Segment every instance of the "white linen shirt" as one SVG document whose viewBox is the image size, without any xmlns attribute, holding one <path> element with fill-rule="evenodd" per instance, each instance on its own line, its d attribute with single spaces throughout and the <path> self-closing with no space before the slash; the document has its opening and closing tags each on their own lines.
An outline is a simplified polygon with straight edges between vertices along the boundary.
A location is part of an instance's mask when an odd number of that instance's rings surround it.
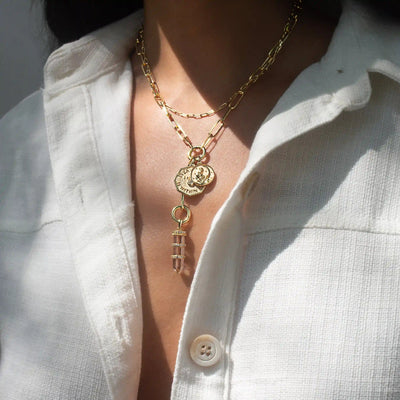
<svg viewBox="0 0 400 400">
<path fill-rule="evenodd" d="M 171 396 L 173 400 L 269 399 L 276 400 L 400 399 L 400 25 L 384 22 L 361 7 L 347 3 L 326 55 L 299 75 L 263 123 L 252 144 L 248 162 L 229 197 L 214 218 L 195 273 L 183 321 Z M 142 17 L 140 12 L 54 51 L 45 68 L 45 89 L 28 97 L 0 121 L 0 400 L 62 400 L 66 399 L 133 400 L 137 395 L 141 364 L 142 316 L 129 162 L 129 135 L 132 74 L 129 57 Z M 215 365 L 203 366 L 189 355 L 192 342 L 202 334 L 212 335 L 222 356 Z"/>
</svg>

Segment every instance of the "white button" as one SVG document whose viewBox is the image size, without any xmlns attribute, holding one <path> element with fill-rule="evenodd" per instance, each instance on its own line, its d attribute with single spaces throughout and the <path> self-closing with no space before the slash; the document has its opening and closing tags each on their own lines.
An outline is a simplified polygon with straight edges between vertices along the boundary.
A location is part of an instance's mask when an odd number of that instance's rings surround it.
<svg viewBox="0 0 400 400">
<path fill-rule="evenodd" d="M 195 338 L 190 347 L 190 354 L 192 359 L 196 364 L 201 366 L 208 367 L 216 364 L 220 360 L 222 353 L 221 345 L 217 339 L 211 335 L 205 334 L 199 336 Z"/>
<path fill-rule="evenodd" d="M 255 187 L 258 182 L 260 174 L 256 171 L 255 170 L 244 182 L 242 188 L 242 195 L 244 199 L 247 199 Z"/>
</svg>

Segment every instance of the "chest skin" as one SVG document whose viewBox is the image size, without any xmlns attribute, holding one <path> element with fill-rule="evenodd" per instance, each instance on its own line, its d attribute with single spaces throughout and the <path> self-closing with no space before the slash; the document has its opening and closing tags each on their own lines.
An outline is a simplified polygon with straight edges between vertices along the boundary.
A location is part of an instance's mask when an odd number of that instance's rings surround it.
<svg viewBox="0 0 400 400">
<path fill-rule="evenodd" d="M 138 399 L 169 399 L 182 321 L 188 295 L 195 268 L 208 233 L 213 218 L 228 196 L 247 160 L 248 149 L 238 138 L 231 134 L 217 153 L 218 145 L 211 154 L 209 164 L 213 166 L 216 174 L 214 182 L 209 185 L 202 194 L 184 199 L 186 204 L 190 207 L 192 215 L 190 222 L 182 227 L 187 231 L 185 269 L 183 273 L 179 275 L 172 270 L 172 231 L 176 229 L 177 224 L 171 219 L 171 209 L 180 203 L 181 195 L 175 188 L 174 178 L 178 170 L 187 164 L 187 149 L 177 136 L 172 128 L 161 119 L 148 119 L 149 114 L 141 115 L 142 111 L 136 111 L 133 126 L 132 186 L 134 190 L 133 199 L 135 203 L 135 227 L 138 240 L 138 255 L 141 283 L 143 311 L 143 338 L 141 379 Z M 227 163 L 223 154 L 223 150 L 235 155 L 235 163 Z M 166 118 L 155 107 L 154 114 Z M 154 152 L 158 152 L 157 157 L 150 157 Z M 161 148 L 170 150 L 160 152 Z M 157 377 L 157 385 L 153 377 Z"/>
<path fill-rule="evenodd" d="M 171 217 L 171 209 L 180 204 L 181 195 L 175 188 L 174 180 L 177 172 L 188 164 L 188 148 L 179 137 L 155 102 L 146 80 L 141 75 L 140 66 L 133 64 L 136 79 L 132 102 L 131 125 L 131 164 L 132 198 L 135 204 L 135 225 L 141 286 L 143 314 L 143 337 L 141 377 L 138 396 L 139 400 L 170 399 L 172 380 L 184 312 L 195 268 L 214 217 L 230 194 L 247 162 L 249 150 L 259 127 L 296 75 L 269 77 L 259 82 L 231 114 L 224 130 L 216 142 L 209 145 L 207 163 L 216 171 L 214 180 L 201 195 L 185 198 L 185 203 L 190 207 L 192 215 L 189 223 L 183 226 L 188 233 L 186 240 L 186 271 L 179 276 L 172 270 L 172 232 L 178 227 Z M 200 144 L 221 115 L 199 120 L 178 120 L 195 146 Z"/>
<path fill-rule="evenodd" d="M 135 204 L 135 226 L 137 241 L 143 312 L 143 332 L 142 365 L 138 399 L 169 399 L 184 311 L 196 265 L 214 217 L 230 194 L 247 162 L 250 147 L 258 128 L 281 95 L 290 84 L 291 79 L 280 80 L 268 93 L 261 84 L 242 100 L 240 107 L 231 114 L 224 130 L 216 143 L 211 143 L 206 161 L 215 170 L 215 178 L 202 194 L 184 199 L 191 211 L 191 220 L 182 227 L 187 231 L 186 246 L 185 271 L 178 276 L 172 269 L 172 232 L 178 227 L 171 217 L 172 208 L 180 204 L 181 195 L 175 188 L 174 179 L 178 171 L 188 164 L 188 148 L 179 137 L 164 114 L 156 104 L 146 81 L 141 75 L 140 66 L 133 64 L 136 79 L 132 102 L 131 125 L 131 161 L 132 197 Z M 195 145 L 201 144 L 206 137 L 208 131 L 220 116 L 198 120 L 177 120 Z"/>
<path fill-rule="evenodd" d="M 135 86 L 133 91 L 131 119 L 131 161 L 132 197 L 135 204 L 135 221 L 143 310 L 143 339 L 141 376 L 138 396 L 139 400 L 157 399 L 162 400 L 170 398 L 172 380 L 183 316 L 195 268 L 214 217 L 231 192 L 247 162 L 250 147 L 260 126 L 282 95 L 301 71 L 324 54 L 335 24 L 319 25 L 320 37 L 312 33 L 312 44 L 293 67 L 284 70 L 274 65 L 268 73 L 252 87 L 226 122 L 226 127 L 217 141 L 210 146 L 208 163 L 215 170 L 216 178 L 199 196 L 187 197 L 185 201 L 193 213 L 190 222 L 185 226 L 188 233 L 186 252 L 187 269 L 184 274 L 176 275 L 172 269 L 172 232 L 178 226 L 171 218 L 171 208 L 180 204 L 181 195 L 175 188 L 174 179 L 180 168 L 187 166 L 188 161 L 187 154 L 188 150 L 154 100 L 146 79 L 136 58 L 132 59 L 132 64 Z M 195 146 L 201 144 L 212 126 L 224 113 L 199 120 L 177 119 Z M 185 93 L 182 111 L 202 111 L 210 107 L 198 101 L 200 93 Z M 288 43 L 288 54 L 295 53 L 300 43 Z M 308 37 L 307 30 L 309 25 L 305 24 L 305 34 L 299 33 L 299 40 L 303 43 L 302 37 Z M 293 65 L 282 55 L 280 65 Z M 217 103 L 210 106 L 217 107 Z"/>
</svg>

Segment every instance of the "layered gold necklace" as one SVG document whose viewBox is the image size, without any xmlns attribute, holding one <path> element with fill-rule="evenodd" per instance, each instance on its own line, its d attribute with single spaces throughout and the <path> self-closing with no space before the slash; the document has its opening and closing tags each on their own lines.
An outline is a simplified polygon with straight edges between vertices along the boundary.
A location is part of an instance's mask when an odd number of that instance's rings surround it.
<svg viewBox="0 0 400 400">
<path fill-rule="evenodd" d="M 136 53 L 140 57 L 142 70 L 149 83 L 155 101 L 167 117 L 175 131 L 183 142 L 189 149 L 187 155 L 189 164 L 179 169 L 174 179 L 175 187 L 181 195 L 181 202 L 171 210 L 171 215 L 177 226 L 172 233 L 173 240 L 172 242 L 173 252 L 171 256 L 173 270 L 180 274 L 184 269 L 186 239 L 187 233 L 182 227 L 189 222 L 191 215 L 191 210 L 185 203 L 185 196 L 195 196 L 204 192 L 206 188 L 215 178 L 215 173 L 212 167 L 204 162 L 208 155 L 207 150 L 210 145 L 223 131 L 227 119 L 231 112 L 237 108 L 250 87 L 267 71 L 274 62 L 277 55 L 292 32 L 297 22 L 302 6 L 303 0 L 294 0 L 287 20 L 284 26 L 282 35 L 269 51 L 264 61 L 232 95 L 229 99 L 218 107 L 202 113 L 189 113 L 178 111 L 167 103 L 162 96 L 158 85 L 153 75 L 149 61 L 146 56 L 143 27 L 139 32 L 136 44 Z M 174 115 L 184 118 L 200 119 L 212 116 L 221 112 L 223 116 L 212 126 L 204 140 L 200 145 L 194 145 L 179 123 L 175 120 Z"/>
</svg>

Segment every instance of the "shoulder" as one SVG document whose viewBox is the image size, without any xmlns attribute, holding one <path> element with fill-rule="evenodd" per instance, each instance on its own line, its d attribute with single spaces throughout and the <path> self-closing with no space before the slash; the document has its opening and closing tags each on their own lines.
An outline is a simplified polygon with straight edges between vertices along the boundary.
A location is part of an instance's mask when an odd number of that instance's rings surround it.
<svg viewBox="0 0 400 400">
<path fill-rule="evenodd" d="M 0 148 L 0 153 L 2 156 L 0 162 L 2 161 L 8 152 L 9 146 L 14 146 L 20 142 L 25 142 L 33 136 L 26 133 L 29 132 L 33 134 L 43 130 L 45 128 L 43 106 L 43 99 L 42 90 L 38 90 L 33 93 L 24 99 L 18 104 L 4 115 L 0 120 L 0 140 L 2 145 Z"/>
<path fill-rule="evenodd" d="M 0 230 L 21 231 L 36 229 L 46 220 L 54 218 L 57 210 L 52 182 L 51 166 L 49 156 L 43 105 L 43 92 L 38 90 L 23 100 L 3 117 L 0 122 Z"/>
<path fill-rule="evenodd" d="M 46 146 L 46 130 L 44 116 L 42 91 L 38 90 L 23 100 L 3 117 L 0 121 L 0 165 L 2 185 L 0 187 L 4 187 L 4 181 L 10 179 L 15 171 L 22 168 L 28 164 L 38 161 L 43 162 L 42 154 Z"/>
</svg>

